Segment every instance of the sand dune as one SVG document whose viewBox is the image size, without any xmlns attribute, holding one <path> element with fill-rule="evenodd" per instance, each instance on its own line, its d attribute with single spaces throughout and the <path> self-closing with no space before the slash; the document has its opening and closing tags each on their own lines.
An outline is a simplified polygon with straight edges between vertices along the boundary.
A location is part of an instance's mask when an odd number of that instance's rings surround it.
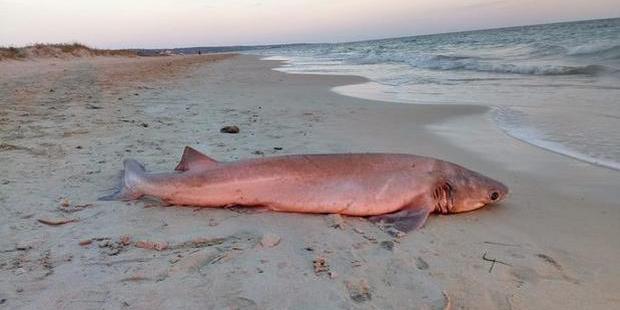
<svg viewBox="0 0 620 310">
<path fill-rule="evenodd" d="M 131 57 L 136 56 L 135 52 L 128 50 L 112 50 L 92 48 L 79 43 L 68 43 L 64 44 L 36 44 L 23 47 L 0 47 L 0 61 L 7 60 L 27 60 L 53 58 L 58 58 L 63 59 L 84 57 L 105 56 L 118 56 Z"/>
</svg>

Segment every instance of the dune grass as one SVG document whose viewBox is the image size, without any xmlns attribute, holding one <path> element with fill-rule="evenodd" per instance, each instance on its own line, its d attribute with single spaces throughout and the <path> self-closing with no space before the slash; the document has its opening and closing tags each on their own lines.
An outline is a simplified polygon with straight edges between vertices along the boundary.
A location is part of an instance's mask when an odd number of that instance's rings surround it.
<svg viewBox="0 0 620 310">
<path fill-rule="evenodd" d="M 8 47 L 0 47 L 0 60 L 7 59 L 21 59 L 26 58 L 26 56 L 22 48 Z"/>
<path fill-rule="evenodd" d="M 77 42 L 72 43 L 61 43 L 47 44 L 39 43 L 22 47 L 0 47 L 0 60 L 22 60 L 32 58 L 61 58 L 74 57 L 97 56 L 135 56 L 137 55 L 134 51 L 124 50 L 96 49 Z"/>
</svg>

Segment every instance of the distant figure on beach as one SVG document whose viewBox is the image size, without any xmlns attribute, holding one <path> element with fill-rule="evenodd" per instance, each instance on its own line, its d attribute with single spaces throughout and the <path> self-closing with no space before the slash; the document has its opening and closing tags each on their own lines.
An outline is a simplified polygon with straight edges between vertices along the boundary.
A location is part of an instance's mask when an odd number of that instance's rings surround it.
<svg viewBox="0 0 620 310">
<path fill-rule="evenodd" d="M 387 223 L 404 232 L 422 227 L 431 212 L 444 214 L 467 212 L 501 200 L 508 194 L 508 188 L 499 182 L 455 164 L 437 159 L 406 154 L 325 154 L 280 156 L 220 163 L 190 147 L 186 147 L 180 162 L 173 173 L 147 174 L 143 166 L 135 160 L 129 159 L 124 161 L 124 174 L 119 193 L 102 199 L 134 200 L 146 195 L 157 197 L 170 204 L 212 207 L 223 207 L 232 205 L 265 207 L 275 211 L 309 213 L 332 213 L 355 216 L 370 216 L 372 221 Z"/>
<path fill-rule="evenodd" d="M 201 55 L 201 50 L 198 50 L 198 55 Z"/>
</svg>

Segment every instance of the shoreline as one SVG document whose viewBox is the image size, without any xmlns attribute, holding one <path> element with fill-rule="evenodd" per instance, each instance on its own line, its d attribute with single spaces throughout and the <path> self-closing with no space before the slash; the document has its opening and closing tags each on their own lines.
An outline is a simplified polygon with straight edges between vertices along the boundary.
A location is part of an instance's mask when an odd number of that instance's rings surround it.
<svg viewBox="0 0 620 310">
<path fill-rule="evenodd" d="M 508 128 L 509 126 L 501 124 L 497 117 L 493 117 L 494 124 L 509 136 L 520 141 L 545 150 L 557 154 L 596 166 L 610 169 L 616 171 L 620 171 L 620 163 L 610 160 L 602 158 L 598 158 L 575 150 L 563 144 L 556 142 L 548 141 L 542 138 L 542 134 L 538 133 L 539 129 L 532 127 L 526 127 L 516 128 L 512 130 Z M 507 108 L 506 107 L 487 105 L 480 105 L 468 103 L 416 102 L 405 99 L 400 99 L 392 95 L 381 94 L 377 87 L 382 87 L 380 84 L 366 77 L 359 75 L 367 81 L 363 83 L 336 86 L 332 89 L 335 93 L 360 99 L 402 104 L 421 105 L 452 105 L 475 106 L 483 106 L 487 108 L 489 113 L 495 113 L 497 109 Z M 294 63 L 290 60 L 283 56 L 275 56 L 253 55 L 262 58 L 280 58 L 273 61 L 278 61 L 283 64 L 274 70 L 290 74 L 332 75 L 338 76 L 343 74 L 336 72 L 330 72 L 326 71 L 306 73 L 301 71 L 290 70 L 286 68 Z M 530 133 L 523 134 L 524 130 Z M 260 59 L 263 60 L 272 60 L 270 59 Z M 379 86 L 373 86 L 374 83 Z M 367 89 L 375 89 L 370 91 Z"/>
<path fill-rule="evenodd" d="M 104 300 L 113 307 L 126 304 L 139 308 L 211 307 L 284 308 L 417 308 L 546 309 L 612 308 L 620 303 L 615 293 L 620 287 L 620 272 L 615 267 L 620 255 L 619 227 L 620 211 L 616 198 L 620 175 L 616 171 L 593 166 L 543 150 L 508 136 L 491 122 L 486 107 L 397 104 L 344 96 L 330 90 L 336 86 L 364 82 L 361 77 L 289 74 L 272 70 L 278 63 L 246 55 L 228 56 L 212 60 L 205 55 L 149 59 L 96 59 L 44 62 L 9 68 L 0 64 L 6 75 L 0 77 L 1 180 L 0 234 L 0 293 L 11 308 L 31 308 L 50 303 L 58 307 L 83 308 L 92 300 Z M 341 152 L 402 152 L 436 157 L 460 164 L 508 184 L 512 194 L 503 204 L 460 215 L 432 216 L 422 229 L 396 239 L 361 218 L 345 217 L 342 229 L 331 227 L 328 216 L 225 209 L 168 208 L 143 200 L 133 203 L 96 201 L 103 191 L 114 185 L 123 158 L 133 157 L 145 163 L 148 171 L 170 171 L 187 144 L 222 160 L 296 153 Z M 133 240 L 165 241 L 171 249 L 156 251 L 123 244 L 125 235 Z M 80 221 L 49 227 L 36 219 L 62 217 Z M 260 239 L 269 234 L 279 235 L 280 242 L 272 247 L 260 246 Z M 325 259 L 333 275 L 312 270 L 314 260 Z M 220 127 L 236 124 L 242 130 L 236 135 L 219 133 Z M 504 262 L 492 265 L 485 258 Z M 91 240 L 91 245 L 79 245 L 84 240 Z"/>
</svg>

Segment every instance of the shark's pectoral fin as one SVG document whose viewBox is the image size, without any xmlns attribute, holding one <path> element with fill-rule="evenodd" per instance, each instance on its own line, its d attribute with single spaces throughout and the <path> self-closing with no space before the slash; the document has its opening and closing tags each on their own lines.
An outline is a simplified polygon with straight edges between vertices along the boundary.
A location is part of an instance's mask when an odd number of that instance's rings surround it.
<svg viewBox="0 0 620 310">
<path fill-rule="evenodd" d="M 174 170 L 179 171 L 185 171 L 202 167 L 207 167 L 212 166 L 218 164 L 217 161 L 198 151 L 188 146 L 186 146 L 184 150 L 183 154 L 179 163 Z"/>
<path fill-rule="evenodd" d="M 403 232 L 407 232 L 418 229 L 423 226 L 432 210 L 432 208 L 424 207 L 421 208 L 419 207 L 410 207 L 394 213 L 376 216 L 369 217 L 369 220 L 374 223 L 378 223 L 387 226 L 395 228 Z"/>
</svg>

